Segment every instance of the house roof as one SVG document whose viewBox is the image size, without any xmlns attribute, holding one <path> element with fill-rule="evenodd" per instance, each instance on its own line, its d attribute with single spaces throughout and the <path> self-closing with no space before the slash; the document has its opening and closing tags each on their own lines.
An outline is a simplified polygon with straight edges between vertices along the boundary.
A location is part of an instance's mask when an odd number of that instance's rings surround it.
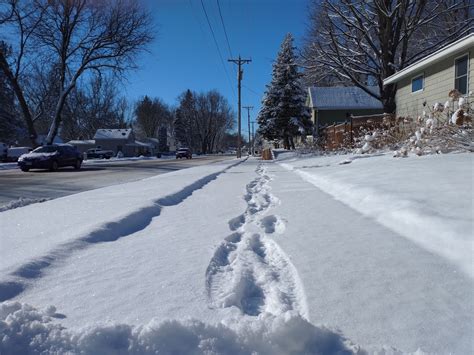
<svg viewBox="0 0 474 355">
<path fill-rule="evenodd" d="M 131 133 L 132 133 L 132 129 L 98 129 L 95 134 L 93 138 L 96 139 L 127 139 L 129 138 Z"/>
<path fill-rule="evenodd" d="M 361 89 L 357 87 L 309 87 L 309 92 L 310 106 L 319 110 L 336 110 L 371 109 L 383 109 L 382 103 L 378 100 L 371 96 Z M 368 87 L 371 91 L 376 92 L 377 88 L 375 87 Z"/>
<path fill-rule="evenodd" d="M 459 53 L 469 48 L 474 46 L 474 33 L 472 33 L 452 43 L 429 55 L 422 59 L 399 71 L 384 80 L 384 85 L 395 83 L 424 69 L 448 57 Z"/>
</svg>

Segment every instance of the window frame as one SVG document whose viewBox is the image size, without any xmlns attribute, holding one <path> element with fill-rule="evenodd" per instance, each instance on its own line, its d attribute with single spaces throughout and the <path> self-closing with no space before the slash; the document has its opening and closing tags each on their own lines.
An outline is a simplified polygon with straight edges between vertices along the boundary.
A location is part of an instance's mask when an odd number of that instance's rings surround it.
<svg viewBox="0 0 474 355">
<path fill-rule="evenodd" d="M 459 78 L 466 76 L 466 93 L 460 93 L 463 95 L 468 95 L 469 93 L 469 81 L 470 65 L 470 61 L 469 52 L 467 52 L 463 54 L 454 58 L 454 89 L 458 90 L 459 91 L 456 87 L 456 80 Z M 465 57 L 467 57 L 466 72 L 466 74 L 461 76 L 457 76 L 457 69 L 456 62 L 460 59 Z"/>
<path fill-rule="evenodd" d="M 423 92 L 425 87 L 425 77 L 424 73 L 419 74 L 411 78 L 411 92 L 412 94 L 416 93 Z M 418 79 L 421 78 L 422 80 L 422 84 L 421 89 L 414 91 L 413 90 L 413 82 L 417 79 Z"/>
</svg>

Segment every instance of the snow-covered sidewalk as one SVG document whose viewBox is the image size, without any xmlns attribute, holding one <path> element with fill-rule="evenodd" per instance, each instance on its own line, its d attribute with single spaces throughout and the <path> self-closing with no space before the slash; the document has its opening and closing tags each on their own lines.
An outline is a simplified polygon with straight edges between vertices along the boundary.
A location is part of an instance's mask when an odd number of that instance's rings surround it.
<svg viewBox="0 0 474 355">
<path fill-rule="evenodd" d="M 472 185 L 452 202 L 452 190 L 440 189 L 439 181 L 453 178 L 435 168 L 441 163 L 466 179 L 472 178 L 469 155 L 452 155 L 423 160 L 395 160 L 386 156 L 351 160 L 350 164 L 338 164 L 348 157 L 296 159 L 291 157 L 281 162 L 263 162 L 253 159 L 242 162 L 235 160 L 187 169 L 140 181 L 65 197 L 0 213 L 1 236 L 0 293 L 0 347 L 1 354 L 31 351 L 102 353 L 248 353 L 275 354 L 302 353 L 362 353 L 361 348 L 397 353 L 391 346 L 410 353 L 419 349 L 431 353 L 466 354 L 472 349 L 473 320 L 473 282 L 461 250 L 456 246 L 452 250 L 456 257 L 438 252 L 389 226 L 355 202 L 338 201 L 337 187 L 352 182 L 351 188 L 361 189 L 370 179 L 372 188 L 389 210 L 392 206 L 387 194 L 379 194 L 390 183 L 378 169 L 386 171 L 388 166 L 404 178 L 392 195 L 423 211 L 437 211 L 444 206 L 461 225 L 454 235 L 453 243 L 472 243 L 468 228 L 472 220 L 463 209 L 471 209 Z M 416 184 L 402 182 L 420 175 L 422 170 L 432 178 L 420 193 L 410 191 Z M 316 180 L 322 177 L 331 181 L 323 192 Z M 453 219 L 437 218 L 437 222 L 449 227 Z"/>
</svg>

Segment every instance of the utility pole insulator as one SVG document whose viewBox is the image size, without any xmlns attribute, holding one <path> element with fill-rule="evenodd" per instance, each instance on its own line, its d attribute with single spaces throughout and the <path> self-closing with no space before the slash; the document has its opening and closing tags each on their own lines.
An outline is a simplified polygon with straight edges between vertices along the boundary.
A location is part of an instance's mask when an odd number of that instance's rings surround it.
<svg viewBox="0 0 474 355">
<path fill-rule="evenodd" d="M 228 61 L 234 63 L 238 65 L 238 133 L 237 146 L 238 144 L 237 151 L 237 158 L 241 158 L 241 82 L 243 75 L 242 64 L 246 64 L 251 62 L 251 59 L 242 59 L 239 54 L 238 59 L 229 59 Z"/>
</svg>

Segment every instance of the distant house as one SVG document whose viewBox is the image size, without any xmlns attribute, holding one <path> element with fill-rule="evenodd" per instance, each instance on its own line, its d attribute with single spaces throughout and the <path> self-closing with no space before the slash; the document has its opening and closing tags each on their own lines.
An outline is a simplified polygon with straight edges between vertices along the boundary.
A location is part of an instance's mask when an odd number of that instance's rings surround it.
<svg viewBox="0 0 474 355">
<path fill-rule="evenodd" d="M 143 155 L 151 155 L 153 152 L 153 148 L 152 144 L 139 142 L 135 140 L 135 137 L 132 129 L 98 129 L 95 134 L 93 140 L 72 140 L 67 143 L 76 147 L 80 152 L 84 152 L 91 148 L 100 148 L 106 150 L 112 150 L 116 156 L 119 151 L 126 157 L 133 157 Z"/>
<path fill-rule="evenodd" d="M 438 102 L 442 103 L 446 102 L 449 92 L 453 89 L 457 89 L 461 94 L 466 95 L 473 89 L 472 80 L 474 76 L 474 34 L 470 34 L 448 45 L 418 61 L 389 77 L 384 80 L 384 85 L 391 84 L 397 84 L 396 103 L 396 115 L 401 116 L 416 117 L 421 114 L 424 109 L 423 102 L 431 106 Z"/>
<path fill-rule="evenodd" d="M 134 134 L 132 129 L 98 129 L 93 137 L 95 141 L 96 146 L 106 150 L 113 150 L 115 155 L 120 151 L 124 156 L 129 157 L 151 154 L 150 149 L 150 145 L 148 144 L 136 141 Z"/>
<path fill-rule="evenodd" d="M 347 121 L 351 116 L 357 116 L 379 114 L 383 113 L 383 106 L 381 102 L 370 95 L 363 90 L 357 87 L 309 87 L 308 92 L 307 105 L 311 110 L 311 119 L 316 129 L 337 123 L 341 123 Z M 374 92 L 379 89 L 375 87 L 370 87 Z"/>
</svg>

